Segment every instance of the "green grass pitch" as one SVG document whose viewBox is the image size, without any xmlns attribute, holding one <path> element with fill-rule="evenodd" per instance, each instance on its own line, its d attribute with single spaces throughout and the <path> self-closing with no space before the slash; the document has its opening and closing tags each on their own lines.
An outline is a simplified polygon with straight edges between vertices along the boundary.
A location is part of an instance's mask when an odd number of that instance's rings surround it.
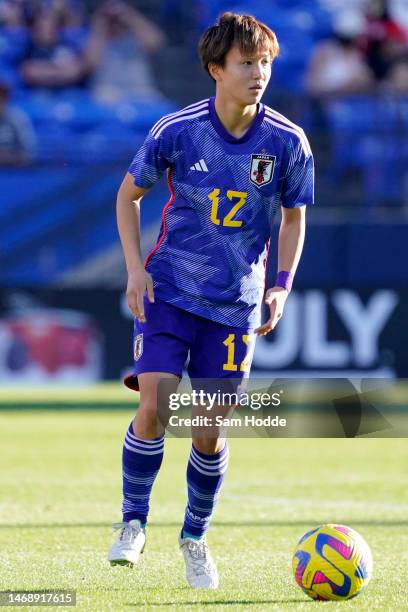
<svg viewBox="0 0 408 612">
<path fill-rule="evenodd" d="M 112 539 L 109 523 L 120 520 L 121 495 L 120 460 L 122 438 L 132 415 L 131 408 L 113 411 L 0 411 L 0 590 L 45 589 L 76 589 L 78 610 L 217 610 L 312 610 L 323 605 L 330 610 L 405 610 L 407 605 L 408 561 L 408 491 L 406 485 L 408 446 L 405 439 L 230 439 L 230 467 L 208 539 L 220 573 L 220 588 L 216 591 L 192 591 L 185 583 L 183 562 L 176 545 L 185 503 L 185 469 L 190 443 L 187 439 L 167 439 L 164 462 L 153 491 L 146 549 L 137 568 L 110 567 L 105 558 Z M 371 546 L 374 560 L 374 577 L 364 593 L 350 602 L 334 603 L 313 602 L 296 586 L 291 573 L 291 555 L 298 539 L 305 531 L 325 522 L 345 523 L 358 530 Z"/>
</svg>

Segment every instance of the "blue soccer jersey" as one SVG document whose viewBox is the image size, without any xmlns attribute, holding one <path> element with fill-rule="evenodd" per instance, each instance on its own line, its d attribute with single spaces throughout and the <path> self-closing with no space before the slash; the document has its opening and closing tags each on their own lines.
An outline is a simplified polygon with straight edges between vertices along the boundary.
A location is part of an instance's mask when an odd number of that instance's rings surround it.
<svg viewBox="0 0 408 612">
<path fill-rule="evenodd" d="M 280 205 L 292 208 L 313 203 L 314 168 L 311 150 L 303 130 L 274 110 L 262 104 L 258 104 L 258 113 L 248 131 L 240 138 L 235 138 L 224 128 L 215 111 L 214 98 L 209 98 L 164 117 L 154 125 L 129 168 L 137 187 L 151 188 L 166 170 L 171 197 L 163 209 L 161 229 L 157 244 L 146 259 L 146 269 L 152 274 L 156 296 L 178 307 L 223 324 L 253 328 L 260 324 L 261 305 L 265 286 L 265 268 L 274 213 Z"/>
</svg>

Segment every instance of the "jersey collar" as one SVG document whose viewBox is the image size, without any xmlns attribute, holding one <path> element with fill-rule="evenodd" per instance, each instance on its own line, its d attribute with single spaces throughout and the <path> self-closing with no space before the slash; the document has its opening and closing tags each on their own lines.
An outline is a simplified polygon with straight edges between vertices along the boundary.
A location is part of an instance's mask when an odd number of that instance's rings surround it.
<svg viewBox="0 0 408 612">
<path fill-rule="evenodd" d="M 253 136 L 262 122 L 264 117 L 264 106 L 262 103 L 258 103 L 258 113 L 247 131 L 241 138 L 237 138 L 225 129 L 218 116 L 215 109 L 215 97 L 211 97 L 209 105 L 210 117 L 212 124 L 218 135 L 228 143 L 237 144 L 245 143 L 247 141 Z"/>
</svg>

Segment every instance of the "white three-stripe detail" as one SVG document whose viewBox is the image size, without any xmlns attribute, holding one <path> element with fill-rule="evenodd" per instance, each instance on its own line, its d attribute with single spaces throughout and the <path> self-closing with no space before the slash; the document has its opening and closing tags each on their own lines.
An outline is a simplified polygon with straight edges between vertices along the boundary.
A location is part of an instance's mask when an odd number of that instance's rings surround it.
<svg viewBox="0 0 408 612">
<path fill-rule="evenodd" d="M 209 471 L 208 469 L 201 468 L 203 467 L 197 463 L 194 457 L 190 457 L 190 461 L 192 466 L 199 472 L 204 475 L 211 476 L 216 476 L 222 474 L 227 470 L 228 463 L 227 461 L 225 465 L 219 467 L 213 471 Z"/>
<path fill-rule="evenodd" d="M 201 108 L 207 104 L 208 106 L 209 99 L 207 98 L 198 102 L 194 102 L 194 104 L 189 104 L 189 106 L 186 106 L 178 111 L 176 111 L 173 113 L 169 113 L 157 121 L 152 128 L 152 132 L 162 125 L 161 124 L 170 119 L 176 115 L 180 115 L 183 113 L 193 112 L 195 110 L 199 107 Z"/>
<path fill-rule="evenodd" d="M 151 131 L 152 133 L 158 129 L 164 122 L 182 114 L 186 114 L 190 112 L 193 112 L 202 108 L 208 105 L 208 99 L 205 99 L 190 105 L 178 111 L 168 114 L 163 117 L 152 127 Z"/>
<path fill-rule="evenodd" d="M 226 450 L 219 459 L 210 461 L 200 458 L 193 447 L 190 456 L 190 462 L 193 467 L 199 472 L 205 475 L 212 476 L 223 474 L 227 470 L 229 454 L 227 448 Z"/>
<path fill-rule="evenodd" d="M 163 448 L 156 450 L 150 451 L 140 450 L 142 449 L 136 447 L 130 446 L 128 442 L 125 440 L 123 444 L 127 450 L 131 451 L 145 455 L 152 455 L 159 454 L 163 452 Z"/>
<path fill-rule="evenodd" d="M 275 120 L 275 118 L 270 115 L 266 113 L 265 116 L 265 121 L 279 128 L 294 134 L 298 137 L 302 146 L 304 152 L 306 156 L 311 156 L 311 151 L 310 146 L 304 133 L 302 129 L 294 129 L 286 125 Z"/>
<path fill-rule="evenodd" d="M 164 436 L 161 436 L 157 439 L 151 439 L 153 440 L 139 438 L 134 435 L 130 430 L 129 431 L 128 429 L 127 434 L 132 440 L 140 443 L 143 444 L 155 446 L 162 445 L 164 444 Z"/>
<path fill-rule="evenodd" d="M 155 139 L 158 139 L 163 130 L 170 125 L 178 122 L 196 118 L 204 115 L 209 114 L 209 112 L 208 107 L 207 109 L 197 112 L 193 114 L 183 116 L 179 116 L 179 117 L 171 120 L 162 125 L 153 135 Z"/>
<path fill-rule="evenodd" d="M 188 117 L 196 112 L 204 109 L 208 109 L 208 101 L 203 101 L 205 102 L 198 103 L 192 106 L 177 112 L 169 114 L 158 121 L 152 128 L 151 133 L 155 136 L 158 131 L 166 124 L 179 117 Z"/>
</svg>

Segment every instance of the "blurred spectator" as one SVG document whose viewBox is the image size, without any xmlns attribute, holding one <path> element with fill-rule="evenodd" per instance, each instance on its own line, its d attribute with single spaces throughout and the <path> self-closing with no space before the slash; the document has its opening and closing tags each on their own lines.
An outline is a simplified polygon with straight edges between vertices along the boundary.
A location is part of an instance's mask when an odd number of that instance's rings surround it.
<svg viewBox="0 0 408 612">
<path fill-rule="evenodd" d="M 390 69 L 388 82 L 390 90 L 396 94 L 404 94 L 408 93 L 408 56 L 395 61 L 393 65 Z"/>
<path fill-rule="evenodd" d="M 309 93 L 315 96 L 337 95 L 366 92 L 374 87 L 374 76 L 365 61 L 364 55 L 359 46 L 359 37 L 364 26 L 363 22 L 355 12 L 344 12 L 338 14 L 333 23 L 334 33 L 333 37 L 318 44 L 315 48 L 307 71 L 306 82 L 306 87 Z"/>
<path fill-rule="evenodd" d="M 92 21 L 90 38 L 87 50 L 87 56 L 88 66 L 92 74 L 91 86 L 92 92 L 96 100 L 103 103 L 114 104 L 121 101 L 129 101 L 133 99 L 142 99 L 151 100 L 160 96 L 155 84 L 147 55 L 155 53 L 165 45 L 166 37 L 159 27 L 121 0 L 108 0 L 96 12 Z"/>
<path fill-rule="evenodd" d="M 29 162 L 33 156 L 34 144 L 34 136 L 32 128 L 27 116 L 21 110 L 11 109 L 8 106 L 10 91 L 8 83 L 0 78 L 0 166 L 17 166 L 25 164 Z"/>
<path fill-rule="evenodd" d="M 12 28 L 21 27 L 25 27 L 26 24 L 24 16 L 24 11 L 23 2 L 16 0 L 2 0 L 0 3 L 0 23 L 2 27 L 8 27 Z"/>
<path fill-rule="evenodd" d="M 65 7 L 64 12 L 64 27 L 75 28 L 81 27 L 84 25 L 86 12 L 83 0 L 64 0 Z"/>
<path fill-rule="evenodd" d="M 22 3 L 15 0 L 8 0 L 4 1 L 0 0 L 0 70 L 2 74 L 7 73 L 9 79 L 12 80 L 14 85 L 18 85 L 18 80 L 17 66 L 26 54 L 29 42 L 29 32 L 25 22 Z"/>
<path fill-rule="evenodd" d="M 25 19 L 28 24 L 31 24 L 35 19 L 37 15 L 47 13 L 54 13 L 59 20 L 60 25 L 64 27 L 77 26 L 81 25 L 83 21 L 85 9 L 83 0 L 6 0 L 16 3 L 22 6 Z"/>
<path fill-rule="evenodd" d="M 408 54 L 408 36 L 405 30 L 391 15 L 388 0 L 368 0 L 366 10 L 366 26 L 362 42 L 362 46 L 366 55 L 367 64 L 373 72 L 377 81 L 387 87 L 401 91 L 408 91 L 408 72 L 407 68 Z"/>
<path fill-rule="evenodd" d="M 40 8 L 40 12 L 51 11 L 54 13 L 59 21 L 61 27 L 66 28 L 79 28 L 83 25 L 85 17 L 85 8 L 82 0 L 39 0 L 43 8 Z"/>
<path fill-rule="evenodd" d="M 26 57 L 20 67 L 20 73 L 25 84 L 30 87 L 59 88 L 83 85 L 85 77 L 85 62 L 80 50 L 68 41 L 63 39 L 56 14 L 52 12 L 38 14 L 32 26 L 32 41 Z"/>
</svg>

